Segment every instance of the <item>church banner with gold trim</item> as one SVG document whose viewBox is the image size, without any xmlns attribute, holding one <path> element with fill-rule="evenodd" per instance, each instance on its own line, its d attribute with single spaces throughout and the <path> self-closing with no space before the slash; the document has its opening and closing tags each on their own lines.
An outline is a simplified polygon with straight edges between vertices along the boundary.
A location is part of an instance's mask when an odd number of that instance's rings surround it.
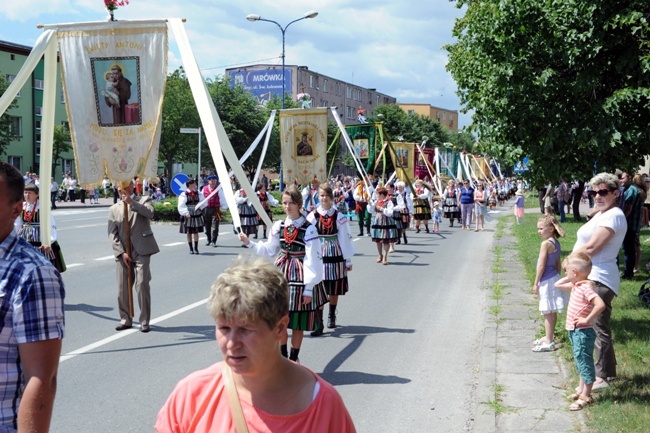
<svg viewBox="0 0 650 433">
<path fill-rule="evenodd" d="M 406 182 L 406 179 L 414 180 L 415 152 L 415 143 L 397 142 L 393 142 L 392 145 L 395 151 L 395 155 L 390 154 L 396 171 L 396 178 Z"/>
<path fill-rule="evenodd" d="M 315 176 L 321 182 L 327 181 L 327 163 L 326 159 L 327 147 L 327 108 L 314 108 L 312 109 L 286 109 L 280 111 L 280 127 L 282 164 L 286 183 L 290 184 L 296 179 L 300 185 L 308 185 Z"/>
<path fill-rule="evenodd" d="M 62 25 L 57 28 L 61 58 L 63 84 L 79 183 L 85 187 L 92 187 L 101 183 L 105 173 L 115 182 L 129 182 L 135 176 L 150 178 L 157 176 L 162 107 L 167 71 L 168 38 L 166 20 L 153 21 L 115 22 Z"/>
<path fill-rule="evenodd" d="M 430 172 L 434 165 L 433 166 L 435 155 L 435 149 L 429 148 L 422 148 L 422 154 L 416 147 L 415 151 L 416 155 L 416 160 L 414 170 L 414 177 L 417 179 L 421 179 L 428 183 L 432 182 L 432 178 Z"/>
</svg>

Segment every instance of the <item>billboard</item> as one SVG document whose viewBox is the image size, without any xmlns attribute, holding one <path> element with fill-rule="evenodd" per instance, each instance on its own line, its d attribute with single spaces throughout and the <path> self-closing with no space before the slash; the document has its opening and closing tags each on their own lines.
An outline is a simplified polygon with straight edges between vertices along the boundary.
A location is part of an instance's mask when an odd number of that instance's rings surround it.
<svg viewBox="0 0 650 433">
<path fill-rule="evenodd" d="M 260 70 L 240 71 L 230 72 L 230 86 L 233 87 L 240 85 L 247 91 L 254 95 L 258 100 L 261 105 L 265 106 L 271 98 L 275 95 L 281 98 L 283 85 L 282 74 L 282 69 L 271 69 L 267 70 Z M 285 69 L 284 73 L 285 93 L 291 94 L 292 73 L 292 69 Z"/>
</svg>

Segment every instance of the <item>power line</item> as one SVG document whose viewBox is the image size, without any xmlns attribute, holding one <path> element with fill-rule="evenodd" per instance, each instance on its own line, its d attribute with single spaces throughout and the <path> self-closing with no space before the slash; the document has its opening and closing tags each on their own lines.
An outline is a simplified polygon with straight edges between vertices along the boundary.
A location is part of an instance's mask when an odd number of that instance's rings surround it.
<svg viewBox="0 0 650 433">
<path fill-rule="evenodd" d="M 276 59 L 281 58 L 281 55 L 280 57 L 276 57 L 261 59 L 251 61 L 243 63 L 239 63 L 219 66 L 207 68 L 202 68 L 199 70 L 203 71 L 212 70 L 214 69 L 225 68 L 242 65 L 248 65 L 252 63 L 262 62 L 264 61 Z"/>
</svg>

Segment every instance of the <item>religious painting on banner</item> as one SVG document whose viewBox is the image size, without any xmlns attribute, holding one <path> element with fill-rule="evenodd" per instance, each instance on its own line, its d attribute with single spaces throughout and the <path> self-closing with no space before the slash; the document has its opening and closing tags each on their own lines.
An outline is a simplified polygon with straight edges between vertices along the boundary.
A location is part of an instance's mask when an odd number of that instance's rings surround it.
<svg viewBox="0 0 650 433">
<path fill-rule="evenodd" d="M 398 142 L 394 142 L 392 145 L 396 155 L 391 155 L 393 164 L 396 171 L 396 178 L 406 182 L 407 179 L 413 180 L 414 176 L 414 151 L 415 145 L 414 143 Z"/>
<path fill-rule="evenodd" d="M 435 175 L 432 169 L 434 167 L 433 163 L 435 155 L 435 149 L 427 148 L 422 148 L 423 153 L 421 153 L 417 147 L 415 148 L 416 158 L 416 162 L 414 170 L 414 174 L 415 178 L 424 180 L 424 181 L 429 183 L 433 180 L 431 176 L 430 171 Z"/>
<path fill-rule="evenodd" d="M 375 143 L 377 124 L 371 123 L 373 124 L 365 123 L 367 124 L 345 125 L 346 131 L 352 142 L 355 155 L 361 162 L 365 161 L 365 170 L 372 173 L 375 162 Z"/>
<path fill-rule="evenodd" d="M 456 173 L 455 171 L 458 165 L 459 161 L 459 154 L 456 150 L 448 148 L 438 148 L 438 153 L 440 161 L 440 177 L 444 179 L 456 179 Z"/>
<path fill-rule="evenodd" d="M 285 174 L 285 182 L 289 184 L 297 180 L 300 185 L 308 185 L 314 177 L 322 182 L 327 180 L 327 163 L 326 159 L 327 147 L 327 108 L 315 108 L 313 109 L 286 109 L 280 111 L 281 150 L 283 170 Z"/>
<path fill-rule="evenodd" d="M 86 188 L 100 186 L 105 174 L 115 183 L 128 183 L 136 176 L 148 179 L 157 177 L 162 107 L 166 79 L 168 42 L 166 20 L 141 22 L 116 21 L 104 23 L 88 23 L 61 25 L 57 27 L 62 69 L 62 78 L 79 183 Z"/>
</svg>

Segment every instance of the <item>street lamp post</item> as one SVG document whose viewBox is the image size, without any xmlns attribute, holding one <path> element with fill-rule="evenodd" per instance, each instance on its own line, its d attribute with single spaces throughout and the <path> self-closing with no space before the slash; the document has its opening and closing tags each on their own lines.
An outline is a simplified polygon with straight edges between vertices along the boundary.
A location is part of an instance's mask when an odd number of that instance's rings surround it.
<svg viewBox="0 0 650 433">
<path fill-rule="evenodd" d="M 196 180 L 197 180 L 197 187 L 200 187 L 199 182 L 201 170 L 201 132 L 202 128 L 201 127 L 197 128 L 180 128 L 180 133 L 185 134 L 198 134 L 198 172 Z"/>
<path fill-rule="evenodd" d="M 250 14 L 246 16 L 247 20 L 252 22 L 259 21 L 263 21 L 272 23 L 278 26 L 282 34 L 282 52 L 281 56 L 282 60 L 282 103 L 281 108 L 284 109 L 285 103 L 285 38 L 285 34 L 288 27 L 292 24 L 301 20 L 315 18 L 319 13 L 315 11 L 311 11 L 306 13 L 301 17 L 290 22 L 285 26 L 283 27 L 276 21 L 263 18 L 259 15 L 255 14 Z M 284 187 L 283 183 L 282 162 L 280 162 L 279 183 L 280 190 L 283 191 Z"/>
</svg>

